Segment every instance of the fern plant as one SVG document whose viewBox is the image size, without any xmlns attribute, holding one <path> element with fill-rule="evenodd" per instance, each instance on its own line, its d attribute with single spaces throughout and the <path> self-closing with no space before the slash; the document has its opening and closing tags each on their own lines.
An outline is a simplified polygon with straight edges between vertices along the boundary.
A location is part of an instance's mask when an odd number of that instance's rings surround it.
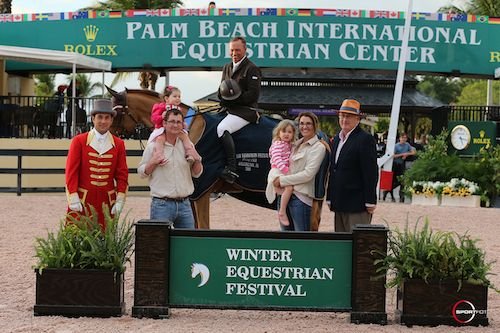
<svg viewBox="0 0 500 333">
<path fill-rule="evenodd" d="M 498 291 L 489 280 L 487 276 L 492 274 L 491 269 L 493 262 L 486 262 L 485 253 L 477 244 L 478 240 L 471 239 L 469 235 L 460 235 L 454 232 L 434 231 L 429 227 L 428 219 L 426 218 L 423 227 L 419 229 L 419 220 L 411 231 L 408 227 L 408 222 L 403 231 L 396 229 L 389 232 L 387 253 L 375 252 L 379 257 L 373 264 L 378 265 L 377 272 L 384 276 L 388 273 L 390 277 L 387 283 L 387 287 L 401 287 L 406 279 L 422 279 L 427 283 L 434 281 L 454 280 L 458 282 L 458 290 L 464 282 L 486 286 Z"/>
<path fill-rule="evenodd" d="M 36 238 L 35 245 L 35 257 L 39 259 L 35 267 L 42 271 L 47 268 L 94 269 L 108 269 L 120 273 L 124 272 L 133 252 L 134 237 L 133 222 L 128 220 L 128 214 L 122 219 L 118 213 L 113 218 L 110 214 L 107 206 L 102 208 L 105 215 L 106 227 L 103 231 L 97 220 L 97 215 L 94 208 L 90 207 L 90 214 L 82 214 L 76 218 L 69 215 L 61 222 L 57 232 L 48 232 L 47 238 Z"/>
</svg>

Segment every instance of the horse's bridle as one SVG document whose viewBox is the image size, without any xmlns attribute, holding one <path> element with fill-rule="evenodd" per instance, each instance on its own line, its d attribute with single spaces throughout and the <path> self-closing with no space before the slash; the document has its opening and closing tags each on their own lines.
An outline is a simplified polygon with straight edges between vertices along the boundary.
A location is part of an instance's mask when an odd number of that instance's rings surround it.
<svg viewBox="0 0 500 333">
<path fill-rule="evenodd" d="M 117 117 L 121 117 L 119 119 L 118 128 L 124 129 L 123 120 L 126 115 L 131 118 L 135 125 L 135 131 L 138 132 L 143 126 L 134 116 L 134 115 L 129 112 L 127 102 L 127 98 L 126 91 L 113 95 L 113 105 L 114 103 L 113 110 L 117 112 Z"/>
</svg>

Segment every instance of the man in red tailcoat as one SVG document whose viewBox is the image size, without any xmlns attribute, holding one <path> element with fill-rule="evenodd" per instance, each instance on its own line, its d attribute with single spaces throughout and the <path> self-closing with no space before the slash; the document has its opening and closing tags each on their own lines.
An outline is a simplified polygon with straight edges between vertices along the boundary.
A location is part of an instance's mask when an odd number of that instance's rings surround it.
<svg viewBox="0 0 500 333">
<path fill-rule="evenodd" d="M 88 132 L 77 135 L 72 139 L 66 163 L 66 191 L 68 202 L 68 212 L 74 216 L 90 212 L 89 206 L 93 206 L 97 213 L 99 224 L 105 229 L 105 224 L 102 205 L 106 204 L 110 209 L 112 215 L 120 213 L 124 206 L 128 185 L 128 169 L 126 161 L 126 152 L 123 140 L 113 135 L 109 131 L 116 113 L 112 107 L 112 101 L 105 99 L 95 100 L 91 116 L 94 128 Z"/>
</svg>

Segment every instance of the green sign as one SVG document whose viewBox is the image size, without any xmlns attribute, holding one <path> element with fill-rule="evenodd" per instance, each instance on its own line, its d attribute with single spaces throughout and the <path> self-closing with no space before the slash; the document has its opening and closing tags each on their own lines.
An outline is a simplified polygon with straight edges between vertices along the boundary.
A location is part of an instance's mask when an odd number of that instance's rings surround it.
<svg viewBox="0 0 500 333">
<path fill-rule="evenodd" d="M 294 308 L 336 310 L 349 310 L 351 306 L 352 256 L 352 240 L 285 239 L 228 238 L 172 236 L 170 246 L 170 257 L 169 302 L 170 306 L 183 305 L 199 305 L 219 307 L 266 308 Z"/>
<path fill-rule="evenodd" d="M 448 125 L 448 130 L 450 134 L 450 148 L 456 150 L 457 154 L 462 155 L 477 155 L 482 147 L 488 149 L 496 144 L 496 136 L 497 126 L 494 121 L 475 122 L 459 121 L 450 121 Z"/>
<path fill-rule="evenodd" d="M 154 17 L 138 16 L 117 18 L 15 22 L 1 25 L 0 44 L 71 51 L 112 61 L 114 69 L 138 69 L 146 67 L 161 69 L 177 68 L 196 69 L 203 68 L 218 69 L 230 60 L 227 41 L 235 35 L 246 36 L 248 43 L 248 56 L 260 67 L 373 69 L 378 70 L 396 70 L 400 55 L 400 50 L 404 21 L 399 19 L 310 16 L 184 16 Z M 431 72 L 453 72 L 465 74 L 478 74 L 492 77 L 500 62 L 500 25 L 462 22 L 414 20 L 411 27 L 407 70 L 420 73 Z M 27 70 L 37 68 L 41 65 L 23 64 L 8 61 L 7 70 Z"/>
</svg>

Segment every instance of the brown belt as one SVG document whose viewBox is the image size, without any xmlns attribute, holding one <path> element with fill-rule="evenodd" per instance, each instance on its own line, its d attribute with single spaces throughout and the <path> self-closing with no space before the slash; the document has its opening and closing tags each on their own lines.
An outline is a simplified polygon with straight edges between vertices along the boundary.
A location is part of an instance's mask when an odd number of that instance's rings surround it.
<svg viewBox="0 0 500 333">
<path fill-rule="evenodd" d="M 154 197 L 154 198 L 167 201 L 171 201 L 180 202 L 184 201 L 188 199 L 188 197 L 175 198 L 163 197 L 162 198 L 158 197 Z"/>
</svg>

